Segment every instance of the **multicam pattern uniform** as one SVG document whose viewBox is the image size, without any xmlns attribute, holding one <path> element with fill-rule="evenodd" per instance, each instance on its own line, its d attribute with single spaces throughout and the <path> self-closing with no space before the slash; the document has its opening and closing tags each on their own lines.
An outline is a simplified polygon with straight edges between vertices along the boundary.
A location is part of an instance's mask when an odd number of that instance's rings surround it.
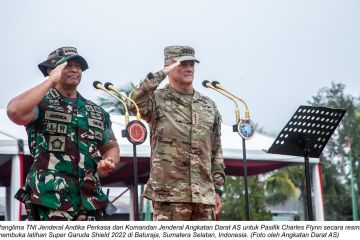
<svg viewBox="0 0 360 240">
<path fill-rule="evenodd" d="M 178 93 L 173 91 L 167 86 L 162 89 L 156 90 L 158 86 L 166 77 L 165 72 L 161 71 L 154 74 L 150 73 L 144 81 L 132 92 L 131 97 L 138 105 L 143 119 L 148 122 L 151 133 L 151 170 L 149 179 L 144 193 L 144 197 L 161 202 L 176 202 L 197 203 L 215 205 L 215 188 L 220 189 L 224 184 L 225 176 L 220 136 L 221 118 L 214 102 L 196 91 L 192 99 L 191 105 Z M 130 106 L 133 112 L 134 108 Z"/>
<path fill-rule="evenodd" d="M 112 147 L 117 146 L 116 140 L 111 128 L 111 122 L 108 114 L 101 108 L 90 101 L 83 98 L 79 93 L 75 102 L 71 105 L 71 100 L 67 98 L 63 98 L 57 90 L 53 88 L 48 93 L 38 105 L 35 115 L 35 120 L 27 126 L 27 131 L 29 139 L 29 144 L 31 153 L 34 158 L 34 162 L 26 178 L 26 186 L 30 187 L 32 203 L 54 209 L 65 211 L 82 211 L 100 209 L 106 207 L 108 203 L 108 199 L 101 189 L 97 172 L 98 150 L 102 154 Z"/>
</svg>

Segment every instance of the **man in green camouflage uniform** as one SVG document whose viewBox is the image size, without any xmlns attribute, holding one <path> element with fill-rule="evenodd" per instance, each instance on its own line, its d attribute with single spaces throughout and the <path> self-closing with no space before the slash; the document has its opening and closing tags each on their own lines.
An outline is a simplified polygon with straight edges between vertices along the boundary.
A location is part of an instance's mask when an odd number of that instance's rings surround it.
<svg viewBox="0 0 360 240">
<path fill-rule="evenodd" d="M 18 124 L 26 126 L 28 135 L 30 152 L 34 158 L 34 162 L 27 176 L 25 186 L 30 193 L 32 203 L 39 220 L 98 220 L 102 218 L 102 211 L 110 201 L 101 189 L 98 173 L 105 175 L 111 172 L 119 161 L 119 148 L 111 127 L 110 115 L 91 101 L 84 98 L 76 91 L 77 87 L 80 82 L 82 74 L 88 67 L 86 60 L 78 54 L 76 48 L 70 47 L 62 47 L 50 53 L 47 60 L 39 64 L 39 68 L 46 78 L 38 85 L 11 100 L 8 105 L 8 114 L 11 120 Z M 99 151 L 102 158 L 99 162 Z"/>
<path fill-rule="evenodd" d="M 195 62 L 200 63 L 195 57 L 193 48 L 186 46 L 169 46 L 164 49 L 165 59 L 165 68 L 157 73 L 149 73 L 144 81 L 132 92 L 131 97 L 138 105 L 143 119 L 148 122 L 151 133 L 151 173 L 143 196 L 153 201 L 154 220 L 214 220 L 215 211 L 219 212 L 221 208 L 221 194 L 225 179 L 222 150 L 220 137 L 221 127 L 221 117 L 214 102 L 207 97 L 193 89 L 194 67 Z M 165 79 L 168 74 L 169 83 L 165 88 L 157 89 L 160 83 Z"/>
</svg>

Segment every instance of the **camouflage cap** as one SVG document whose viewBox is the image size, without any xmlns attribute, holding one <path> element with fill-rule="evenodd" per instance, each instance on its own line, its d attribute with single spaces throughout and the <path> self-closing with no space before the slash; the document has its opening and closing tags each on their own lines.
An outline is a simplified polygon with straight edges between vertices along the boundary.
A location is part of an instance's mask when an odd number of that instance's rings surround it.
<svg viewBox="0 0 360 240">
<path fill-rule="evenodd" d="M 194 48 L 187 46 L 169 46 L 164 48 L 164 54 L 165 60 L 164 58 L 165 64 L 172 60 L 175 61 L 183 61 L 192 60 L 198 63 L 199 63 L 199 60 L 196 59 L 194 55 L 195 55 L 195 51 Z"/>
<path fill-rule="evenodd" d="M 49 54 L 47 60 L 39 64 L 38 66 L 40 70 L 44 75 L 44 76 L 48 76 L 47 69 L 50 68 L 54 68 L 58 65 L 67 61 L 72 60 L 79 62 L 81 66 L 82 71 L 84 71 L 89 68 L 88 67 L 86 60 L 77 53 L 77 49 L 73 47 L 62 47 L 57 49 Z"/>
</svg>

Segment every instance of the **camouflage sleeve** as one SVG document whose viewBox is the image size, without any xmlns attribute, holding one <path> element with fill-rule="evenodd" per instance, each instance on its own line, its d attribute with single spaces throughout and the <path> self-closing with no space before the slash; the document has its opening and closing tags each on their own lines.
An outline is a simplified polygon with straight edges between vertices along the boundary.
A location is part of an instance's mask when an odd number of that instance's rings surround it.
<svg viewBox="0 0 360 240">
<path fill-rule="evenodd" d="M 224 162 L 222 149 L 221 140 L 221 116 L 217 109 L 216 108 L 216 113 L 215 120 L 213 128 L 212 143 L 212 154 L 211 158 L 212 162 L 212 175 L 214 184 L 214 188 L 220 190 L 223 185 L 224 187 L 225 181 Z"/>
<path fill-rule="evenodd" d="M 130 95 L 130 98 L 134 100 L 137 104 L 139 108 L 141 116 L 145 121 L 149 122 L 151 120 L 155 106 L 154 92 L 158 87 L 161 82 L 166 78 L 166 74 L 162 71 L 154 73 L 149 73 L 145 79 L 139 84 L 139 86 L 134 89 Z M 130 111 L 134 113 L 136 112 L 135 106 L 128 101 L 127 102 Z"/>
<path fill-rule="evenodd" d="M 104 129 L 101 144 L 100 142 L 99 149 L 100 153 L 102 156 L 105 152 L 114 147 L 117 147 L 118 145 L 116 138 L 111 127 L 112 123 L 110 119 L 110 115 L 107 113 L 105 113 L 104 116 Z"/>
</svg>

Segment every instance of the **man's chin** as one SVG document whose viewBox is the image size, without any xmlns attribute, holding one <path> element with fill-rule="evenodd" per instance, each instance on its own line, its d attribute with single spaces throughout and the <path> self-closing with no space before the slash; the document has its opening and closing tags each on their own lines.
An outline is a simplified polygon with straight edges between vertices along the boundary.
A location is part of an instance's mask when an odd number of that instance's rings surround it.
<svg viewBox="0 0 360 240">
<path fill-rule="evenodd" d="M 185 77 L 183 78 L 183 82 L 192 83 L 194 81 L 193 77 L 192 77 L 188 76 L 190 77 Z"/>
</svg>

